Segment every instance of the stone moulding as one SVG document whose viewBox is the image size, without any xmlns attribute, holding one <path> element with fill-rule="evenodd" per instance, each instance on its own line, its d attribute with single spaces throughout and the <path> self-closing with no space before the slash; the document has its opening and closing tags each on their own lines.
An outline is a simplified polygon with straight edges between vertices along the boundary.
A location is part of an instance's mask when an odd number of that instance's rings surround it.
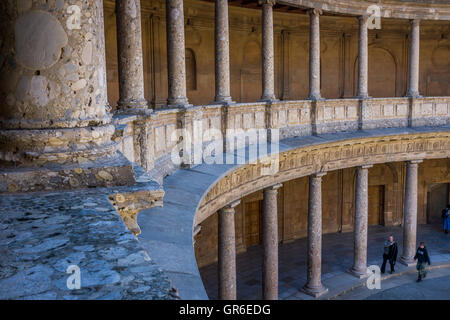
<svg viewBox="0 0 450 320">
<path fill-rule="evenodd" d="M 296 149 L 280 152 L 279 172 L 272 176 L 265 176 L 261 174 L 262 163 L 244 165 L 227 174 L 214 184 L 204 197 L 197 212 L 194 225 L 198 224 L 227 204 L 270 185 L 306 176 L 319 171 L 330 171 L 358 166 L 369 163 L 373 164 L 421 159 L 429 159 L 448 158 L 450 154 L 450 132 L 434 132 L 432 133 L 410 134 L 397 134 L 386 136 L 354 139 L 350 137 L 339 141 L 329 142 L 317 145 L 301 147 Z"/>
<path fill-rule="evenodd" d="M 305 7 L 321 9 L 326 12 L 330 12 L 358 16 L 367 14 L 366 9 L 372 5 L 378 5 L 381 9 L 380 15 L 384 18 L 417 19 L 436 20 L 450 20 L 450 4 L 443 1 L 433 1 L 429 0 L 415 1 L 382 0 L 377 2 L 365 0 L 348 0 L 344 1 L 324 0 L 278 0 L 277 3 L 288 5 L 295 7 Z"/>
<path fill-rule="evenodd" d="M 450 97 L 431 97 L 415 98 L 395 97 L 397 98 L 343 99 L 327 99 L 318 101 L 314 103 L 308 100 L 277 101 L 269 104 L 261 102 L 251 103 L 238 103 L 228 106 L 215 105 L 195 106 L 187 110 L 171 109 L 157 110 L 145 119 L 137 119 L 147 123 L 146 133 L 141 132 L 141 141 L 147 141 L 144 149 L 139 144 L 136 137 L 138 130 L 137 121 L 132 119 L 125 124 L 130 126 L 127 136 L 123 136 L 119 149 L 132 161 L 136 161 L 154 176 L 156 180 L 161 181 L 163 177 L 177 169 L 170 161 L 170 155 L 173 148 L 180 139 L 178 129 L 184 129 L 192 135 L 195 121 L 202 123 L 202 134 L 208 129 L 216 129 L 224 133 L 228 129 L 278 129 L 280 139 L 319 134 L 347 132 L 356 132 L 360 129 L 402 128 L 424 126 L 442 126 L 450 123 Z M 134 145 L 129 143 L 124 141 L 134 141 Z M 144 154 L 139 150 L 146 150 Z"/>
<path fill-rule="evenodd" d="M 155 206 L 163 206 L 164 191 L 160 189 L 158 190 L 145 190 L 134 192 L 116 193 L 113 195 L 108 196 L 108 198 L 123 220 L 128 229 L 136 236 L 140 235 L 141 230 L 137 222 L 137 217 L 140 211 L 151 208 Z"/>
</svg>

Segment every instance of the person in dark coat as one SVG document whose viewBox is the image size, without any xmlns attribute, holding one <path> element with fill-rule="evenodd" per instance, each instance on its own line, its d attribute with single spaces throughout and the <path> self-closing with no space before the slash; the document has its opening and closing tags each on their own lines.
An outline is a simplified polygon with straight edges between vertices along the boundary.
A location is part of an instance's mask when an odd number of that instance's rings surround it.
<svg viewBox="0 0 450 320">
<path fill-rule="evenodd" d="M 390 272 L 391 274 L 395 272 L 395 265 L 397 257 L 398 249 L 397 243 L 394 241 L 394 237 L 391 235 L 387 241 L 386 240 L 384 244 L 383 261 L 381 268 L 381 273 L 385 273 L 386 263 L 388 260 L 390 264 Z"/>
<path fill-rule="evenodd" d="M 443 228 L 445 233 L 448 234 L 448 232 L 450 229 L 450 203 L 446 208 L 442 210 Z"/>
<path fill-rule="evenodd" d="M 418 271 L 418 277 L 417 282 L 419 282 L 426 277 L 426 269 L 425 271 L 426 264 L 431 265 L 431 262 L 426 248 L 424 242 L 420 242 L 420 244 L 418 248 L 414 257 L 414 260 L 417 260 L 417 264 L 416 268 Z"/>
</svg>

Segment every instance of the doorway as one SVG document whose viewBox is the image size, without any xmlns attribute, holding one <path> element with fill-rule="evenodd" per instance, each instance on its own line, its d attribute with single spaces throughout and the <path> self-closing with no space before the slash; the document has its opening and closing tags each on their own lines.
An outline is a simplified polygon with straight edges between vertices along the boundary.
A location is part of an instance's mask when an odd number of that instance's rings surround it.
<svg viewBox="0 0 450 320">
<path fill-rule="evenodd" d="M 447 206 L 449 199 L 449 183 L 444 183 L 440 184 L 436 184 L 429 186 L 427 196 L 427 224 L 434 224 L 441 223 L 441 214 L 443 209 Z"/>
</svg>

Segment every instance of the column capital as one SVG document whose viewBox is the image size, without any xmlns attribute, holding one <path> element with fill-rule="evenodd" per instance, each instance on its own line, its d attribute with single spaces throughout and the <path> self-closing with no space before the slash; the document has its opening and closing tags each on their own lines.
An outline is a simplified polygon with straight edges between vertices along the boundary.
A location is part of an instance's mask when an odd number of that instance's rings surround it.
<svg viewBox="0 0 450 320">
<path fill-rule="evenodd" d="M 282 185 L 281 183 L 273 185 L 272 185 L 268 187 L 264 188 L 264 191 L 276 191 L 283 186 Z"/>
<path fill-rule="evenodd" d="M 358 169 L 368 169 L 374 166 L 372 165 L 374 164 L 366 164 L 364 165 L 358 166 Z"/>
<path fill-rule="evenodd" d="M 357 17 L 359 21 L 367 22 L 369 18 L 369 15 L 361 15 Z"/>
<path fill-rule="evenodd" d="M 323 11 L 320 9 L 316 8 L 312 8 L 308 10 L 308 12 L 310 15 L 319 16 L 323 14 Z"/>
<path fill-rule="evenodd" d="M 312 177 L 315 178 L 321 178 L 327 174 L 327 172 L 326 172 L 323 171 L 319 172 L 311 174 Z"/>
<path fill-rule="evenodd" d="M 407 163 L 409 165 L 414 165 L 414 164 L 418 165 L 418 164 L 423 162 L 423 160 L 421 159 L 417 159 L 415 160 L 408 160 Z"/>
<path fill-rule="evenodd" d="M 235 212 L 235 207 L 240 204 L 241 200 L 237 200 L 227 205 L 221 209 L 221 212 L 226 213 L 234 214 Z"/>
<path fill-rule="evenodd" d="M 419 26 L 420 22 L 420 19 L 411 19 L 410 22 L 412 26 Z"/>
<path fill-rule="evenodd" d="M 261 5 L 269 5 L 274 6 L 276 4 L 276 0 L 258 0 L 258 4 Z"/>
</svg>

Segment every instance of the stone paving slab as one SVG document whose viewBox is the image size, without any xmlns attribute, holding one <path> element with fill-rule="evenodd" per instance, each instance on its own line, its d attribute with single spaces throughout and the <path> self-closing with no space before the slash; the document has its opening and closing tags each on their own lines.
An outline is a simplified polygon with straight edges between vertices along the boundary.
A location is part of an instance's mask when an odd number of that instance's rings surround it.
<svg viewBox="0 0 450 320">
<path fill-rule="evenodd" d="M 0 195 L 0 205 L 2 209 L 0 216 L 0 299 L 174 299 L 171 282 L 165 273 L 153 261 L 136 238 L 126 227 L 123 221 L 109 200 L 107 195 L 117 192 L 160 188 L 155 183 L 142 178 L 139 185 L 132 187 L 118 187 L 111 189 L 90 189 L 71 191 L 30 193 L 24 194 Z M 67 287 L 67 279 L 71 275 L 65 272 L 70 265 L 77 265 L 81 272 L 81 289 L 70 291 Z"/>
</svg>

